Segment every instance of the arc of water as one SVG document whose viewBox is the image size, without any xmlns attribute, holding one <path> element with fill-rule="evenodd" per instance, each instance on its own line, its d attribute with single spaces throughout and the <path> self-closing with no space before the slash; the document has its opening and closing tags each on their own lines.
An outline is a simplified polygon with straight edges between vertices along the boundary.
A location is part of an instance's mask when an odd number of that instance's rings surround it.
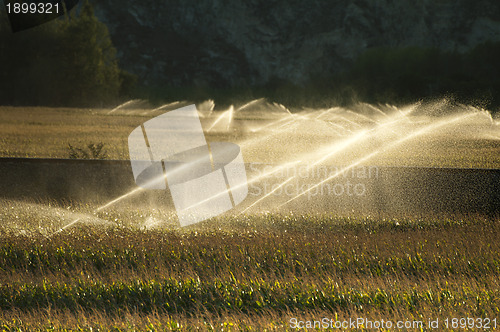
<svg viewBox="0 0 500 332">
<path fill-rule="evenodd" d="M 436 124 L 429 125 L 415 132 L 385 146 L 383 148 L 373 152 L 359 159 L 350 165 L 343 168 L 332 175 L 305 190 L 279 206 L 279 208 L 295 200 L 314 189 L 327 182 L 335 178 L 349 170 L 354 167 L 370 159 L 384 151 L 395 147 L 406 141 L 416 137 L 420 136 L 425 133 L 442 127 L 447 126 L 470 117 L 473 114 L 466 114 L 451 120 L 441 121 L 440 123 Z"/>
<path fill-rule="evenodd" d="M 281 104 L 277 103 L 273 103 L 274 106 L 284 111 L 290 115 L 292 117 L 294 117 L 294 113 L 293 115 L 290 110 L 288 108 Z"/>
<path fill-rule="evenodd" d="M 319 164 L 325 160 L 342 151 L 360 139 L 365 133 L 363 132 L 347 140 L 341 144 L 337 146 L 334 150 L 329 153 L 316 161 L 312 164 L 307 167 L 307 170 Z M 293 176 L 287 179 L 281 183 L 277 186 L 271 191 L 253 203 L 241 212 L 242 214 L 248 210 L 265 199 L 297 177 Z"/>
<path fill-rule="evenodd" d="M 366 103 L 361 103 L 361 105 L 363 105 L 382 115 L 385 117 L 389 117 L 386 113 L 377 108 L 370 104 Z"/>
<path fill-rule="evenodd" d="M 325 154 L 322 158 L 318 159 L 312 164 L 307 167 L 307 169 L 314 167 L 335 155 L 336 154 L 348 148 L 361 139 L 364 138 L 366 139 L 370 137 L 368 134 L 373 133 L 385 127 L 399 122 L 401 119 L 400 117 L 390 121 L 384 122 L 376 127 L 369 130 L 363 131 L 342 143 L 334 145 L 333 150 Z M 271 191 L 256 201 L 240 213 L 246 212 L 246 211 L 262 201 L 287 184 L 296 177 L 291 177 L 281 183 L 277 186 Z M 331 146 L 329 149 L 331 150 Z"/>
<path fill-rule="evenodd" d="M 181 104 L 187 104 L 187 102 L 183 101 L 176 101 L 174 102 L 168 103 L 156 108 L 142 113 L 142 115 L 145 115 L 153 113 L 157 111 L 163 110 L 167 108 L 174 107 L 179 107 L 183 105 Z"/>
<path fill-rule="evenodd" d="M 233 121 L 234 113 L 234 108 L 231 104 L 231 108 L 230 106 L 229 111 L 228 122 L 226 130 L 229 131 L 231 127 Z"/>
<path fill-rule="evenodd" d="M 265 100 L 265 98 L 260 98 L 251 101 L 239 107 L 235 110 L 235 112 L 239 112 L 240 111 L 257 103 L 261 102 Z"/>
<path fill-rule="evenodd" d="M 275 167 L 268 171 L 252 179 L 247 181 L 247 183 L 243 183 L 232 187 L 233 190 L 241 188 L 250 184 L 252 184 L 257 181 L 267 177 L 280 171 L 295 165 L 301 162 L 300 160 L 292 162 L 279 166 Z M 212 196 L 206 199 L 188 207 L 187 209 L 190 209 L 196 207 L 205 203 L 224 194 L 225 193 L 219 193 L 217 194 Z"/>
<path fill-rule="evenodd" d="M 345 132 L 353 133 L 353 131 L 340 125 L 336 123 L 333 123 L 329 121 L 325 121 L 326 124 L 331 127 L 343 130 Z"/>
<path fill-rule="evenodd" d="M 142 101 L 139 99 L 135 99 L 126 102 L 116 107 L 107 113 L 108 115 L 113 113 L 118 110 L 131 104 L 137 102 Z"/>
<path fill-rule="evenodd" d="M 271 132 L 263 136 L 258 137 L 247 140 L 239 143 L 239 144 L 242 149 L 251 146 L 258 144 L 259 144 L 263 141 L 270 139 L 270 137 L 282 134 L 286 132 L 295 128 L 299 124 L 293 120 L 289 120 L 289 121 L 280 126 L 276 128 Z"/>
<path fill-rule="evenodd" d="M 207 131 L 208 132 L 209 132 L 220 122 L 226 117 L 228 117 L 230 121 L 231 119 L 231 115 L 234 108 L 231 104 L 231 107 L 227 110 L 220 114 L 212 124 Z"/>
<path fill-rule="evenodd" d="M 332 109 L 330 108 L 328 109 L 327 109 L 323 111 L 318 115 L 314 118 L 319 119 L 326 114 L 331 112 Z"/>
</svg>

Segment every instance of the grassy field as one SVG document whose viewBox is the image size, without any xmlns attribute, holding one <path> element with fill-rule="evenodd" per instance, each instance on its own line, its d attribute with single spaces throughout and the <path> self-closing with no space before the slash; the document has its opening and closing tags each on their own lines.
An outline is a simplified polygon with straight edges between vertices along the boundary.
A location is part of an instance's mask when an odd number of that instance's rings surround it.
<svg viewBox="0 0 500 332">
<path fill-rule="evenodd" d="M 79 148 L 85 148 L 89 144 L 104 143 L 107 159 L 129 160 L 127 140 L 132 130 L 146 121 L 165 112 L 170 108 L 158 110 L 145 109 L 119 110 L 112 112 L 108 109 L 80 109 L 21 107 L 0 107 L 0 157 L 57 158 L 68 158 L 70 154 L 69 145 Z M 316 114 L 307 119 L 297 116 L 298 121 L 287 128 L 280 129 L 281 125 L 287 123 L 286 113 L 272 113 L 273 109 L 269 107 L 259 110 L 239 112 L 235 115 L 231 126 L 226 125 L 224 118 L 215 128 L 208 130 L 219 116 L 224 116 L 222 111 L 215 112 L 211 118 L 201 118 L 208 142 L 219 141 L 228 141 L 238 143 L 242 148 L 245 162 L 281 163 L 290 161 L 290 155 L 312 162 L 324 155 L 324 148 L 344 139 L 349 139 L 354 130 L 358 130 L 363 126 L 370 128 L 371 123 L 366 121 L 358 124 L 344 117 L 318 120 Z M 486 128 L 482 125 L 464 123 L 460 125 L 451 125 L 410 140 L 370 158 L 365 164 L 387 166 L 459 167 L 472 168 L 500 168 L 500 134 L 497 129 Z M 346 165 L 354 162 L 383 145 L 384 140 L 395 140 L 415 129 L 396 126 L 382 131 L 375 136 L 361 141 L 335 156 L 334 163 Z M 340 124 L 344 126 L 346 136 L 336 136 L 337 127 L 332 127 L 331 123 L 336 126 Z M 274 123 L 268 131 L 252 132 L 254 128 L 264 127 Z M 394 137 L 390 137 L 391 131 L 398 131 Z M 319 155 L 310 155 L 317 150 Z M 358 122 L 359 117 L 351 116 Z"/>
<path fill-rule="evenodd" d="M 53 158 L 69 158 L 68 144 L 83 148 L 86 144 L 104 142 L 110 159 L 125 159 L 128 154 L 126 147 L 127 138 L 131 131 L 148 118 L 138 116 L 106 116 L 107 111 L 98 112 L 88 109 L 67 109 L 33 108 L 1 107 L 0 112 L 0 128 L 2 135 L 0 142 L 0 156 L 6 157 Z"/>
<path fill-rule="evenodd" d="M 394 219 L 342 218 L 331 215 L 252 215 L 218 218 L 186 228 L 179 228 L 171 215 L 158 213 L 153 221 L 150 212 L 137 209 L 107 211 L 56 234 L 52 232 L 89 210 L 89 206 L 65 207 L 31 204 L 9 201 L 3 203 L 0 250 L 0 329 L 11 331 L 40 329 L 57 330 L 71 329 L 88 331 L 105 330 L 196 330 L 231 331 L 292 330 L 294 320 L 311 321 L 326 318 L 340 321 L 359 318 L 374 320 L 423 322 L 425 331 L 429 319 L 440 319 L 440 330 L 444 330 L 444 319 L 468 317 L 477 318 L 500 318 L 500 265 L 499 220 L 485 220 L 478 216 L 448 219 L 443 217 Z M 421 330 L 415 325 L 409 330 Z"/>
<path fill-rule="evenodd" d="M 374 216 L 345 217 L 329 214 L 256 213 L 236 216 L 229 214 L 184 228 L 179 226 L 174 212 L 124 202 L 99 211 L 87 202 L 19 201 L 1 199 L 0 204 L 0 331 L 63 330 L 90 331 L 154 331 L 158 330 L 191 331 L 271 331 L 294 330 L 298 322 L 342 323 L 347 320 L 366 319 L 358 330 L 371 330 L 369 322 L 391 321 L 394 326 L 382 330 L 430 330 L 429 321 L 439 319 L 438 330 L 475 330 L 490 319 L 490 330 L 500 323 L 500 234 L 500 217 L 476 215 Z M 128 159 L 127 138 L 132 129 L 166 110 L 109 110 L 0 107 L 0 157 L 69 158 L 68 145 L 82 148 L 91 143 L 104 143 L 108 159 Z M 384 115 L 344 118 L 350 113 L 331 113 L 329 118 L 317 113 L 298 112 L 294 115 L 242 112 L 226 125 L 223 112 L 218 111 L 210 118 L 201 118 L 208 141 L 233 141 L 241 145 L 245 162 L 267 162 L 279 164 L 291 155 L 309 157 L 304 162 L 314 162 L 332 151 L 332 144 L 354 136 L 358 127 L 385 121 Z M 419 136 L 396 145 L 390 143 L 422 128 L 418 118 L 400 122 L 377 135 L 367 135 L 334 158 L 340 163 L 349 164 L 374 151 L 381 152 L 366 162 L 382 165 L 500 168 L 500 137 L 497 124 L 485 125 L 482 116 L 478 121 L 462 122 L 455 126 L 446 118 L 423 137 Z M 272 132 L 259 129 L 282 120 L 293 125 L 280 131 L 282 121 Z M 210 129 L 220 116 L 219 126 Z"/>
</svg>

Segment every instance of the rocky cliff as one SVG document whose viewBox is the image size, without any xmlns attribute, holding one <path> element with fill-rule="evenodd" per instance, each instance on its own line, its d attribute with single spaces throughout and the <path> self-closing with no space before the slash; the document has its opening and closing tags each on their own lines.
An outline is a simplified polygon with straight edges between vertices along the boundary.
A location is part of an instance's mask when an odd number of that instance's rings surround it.
<svg viewBox="0 0 500 332">
<path fill-rule="evenodd" d="M 263 84 L 271 80 L 282 80 L 301 84 L 313 77 L 326 76 L 343 70 L 360 54 L 370 47 L 391 46 L 411 46 L 432 47 L 463 52 L 485 41 L 500 41 L 500 1 L 494 0 L 247 0 L 175 1 L 171 0 L 109 0 L 94 2 L 96 16 L 109 27 L 113 41 L 118 49 L 122 67 L 138 76 L 144 84 L 232 86 Z"/>
</svg>

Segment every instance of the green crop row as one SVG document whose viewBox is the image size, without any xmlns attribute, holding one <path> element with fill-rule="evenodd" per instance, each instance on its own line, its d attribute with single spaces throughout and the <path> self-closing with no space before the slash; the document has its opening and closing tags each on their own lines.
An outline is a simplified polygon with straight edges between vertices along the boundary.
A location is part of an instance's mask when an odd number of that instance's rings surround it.
<svg viewBox="0 0 500 332">
<path fill-rule="evenodd" d="M 108 284 L 96 281 L 79 281 L 73 284 L 43 282 L 39 284 L 6 285 L 0 286 L 0 307 L 4 310 L 19 308 L 25 309 L 44 307 L 57 308 L 114 311 L 120 309 L 133 309 L 148 312 L 159 309 L 173 313 L 197 311 L 202 310 L 222 314 L 229 309 L 245 313 L 268 309 L 279 312 L 283 312 L 292 307 L 296 309 L 356 310 L 373 308 L 384 311 L 402 310 L 411 312 L 423 308 L 441 309 L 466 307 L 474 310 L 475 315 L 484 315 L 486 311 L 500 307 L 500 290 L 473 290 L 466 285 L 456 288 L 427 289 L 423 290 L 411 289 L 400 291 L 390 291 L 379 289 L 370 290 L 350 287 L 344 287 L 332 282 L 317 284 L 297 281 L 283 282 L 269 282 L 261 280 L 240 281 L 236 280 L 206 282 L 194 279 L 178 280 L 172 278 L 163 280 L 140 280 L 130 283 L 116 281 Z"/>
<path fill-rule="evenodd" d="M 429 253 L 424 250 L 403 254 L 395 252 L 393 256 L 387 256 L 379 250 L 368 251 L 361 248 L 354 248 L 348 251 L 341 248 L 333 248 L 319 244 L 306 243 L 304 247 L 294 248 L 269 245 L 269 243 L 260 248 L 244 245 L 200 248 L 196 246 L 185 248 L 149 250 L 142 248 L 123 249 L 103 248 L 82 250 L 60 247 L 47 250 L 37 246 L 25 249 L 16 248 L 9 245 L 0 245 L 0 271 L 8 272 L 49 273 L 76 270 L 91 270 L 103 272 L 118 270 L 151 270 L 168 267 L 173 271 L 191 270 L 195 275 L 207 277 L 214 274 L 226 274 L 230 271 L 244 271 L 253 275 L 265 275 L 271 273 L 278 273 L 282 275 L 313 276 L 348 273 L 363 276 L 380 276 L 404 274 L 425 277 L 432 275 L 459 275 L 472 277 L 478 274 L 484 275 L 495 275 L 500 273 L 500 252 L 484 251 L 479 255 L 465 252 L 441 253 L 430 249 Z"/>
<path fill-rule="evenodd" d="M 201 330 L 223 331 L 256 330 L 287 330 L 290 317 L 314 318 L 329 317 L 409 318 L 428 319 L 436 317 L 497 317 L 500 310 L 500 243 L 497 239 L 500 229 L 499 221 L 474 219 L 396 220 L 355 219 L 314 216 L 264 215 L 252 218 L 218 219 L 209 224 L 180 229 L 143 230 L 122 226 L 104 228 L 79 225 L 49 237 L 34 233 L 0 232 L 0 331 L 37 330 L 64 330 L 69 327 L 78 330 L 169 330 L 186 331 L 201 326 Z M 111 213 L 102 217 L 122 221 L 128 216 Z M 128 217 L 130 224 L 139 217 L 135 215 Z"/>
</svg>

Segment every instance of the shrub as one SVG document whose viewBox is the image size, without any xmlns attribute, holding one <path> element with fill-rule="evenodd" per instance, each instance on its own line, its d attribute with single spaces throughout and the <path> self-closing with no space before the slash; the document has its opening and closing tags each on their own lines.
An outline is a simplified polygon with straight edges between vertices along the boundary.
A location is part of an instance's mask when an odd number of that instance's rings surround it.
<svg viewBox="0 0 500 332">
<path fill-rule="evenodd" d="M 75 147 L 68 143 L 68 151 L 70 159 L 98 159 L 103 160 L 109 158 L 104 148 L 105 144 L 101 142 L 97 144 L 91 143 L 86 146 L 86 148 L 81 148 Z"/>
</svg>

